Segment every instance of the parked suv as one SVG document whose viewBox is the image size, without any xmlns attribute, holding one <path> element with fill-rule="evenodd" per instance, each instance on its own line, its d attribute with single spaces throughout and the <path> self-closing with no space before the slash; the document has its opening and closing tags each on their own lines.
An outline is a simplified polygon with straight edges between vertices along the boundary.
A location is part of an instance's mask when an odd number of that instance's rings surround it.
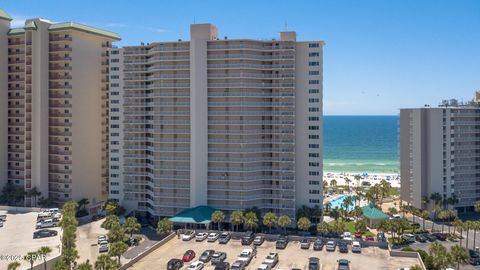
<svg viewBox="0 0 480 270">
<path fill-rule="evenodd" d="M 276 242 L 276 249 L 285 249 L 288 244 L 288 238 L 285 236 L 280 236 Z"/>
<path fill-rule="evenodd" d="M 308 270 L 319 270 L 320 268 L 320 263 L 319 258 L 314 257 L 310 257 L 309 259 Z"/>
<path fill-rule="evenodd" d="M 231 234 L 228 232 L 223 232 L 219 237 L 218 242 L 221 244 L 226 244 L 230 241 L 231 237 Z"/>
<path fill-rule="evenodd" d="M 167 270 L 180 270 L 183 266 L 184 264 L 182 260 L 178 259 L 171 259 L 167 264 Z"/>
<path fill-rule="evenodd" d="M 253 232 L 249 231 L 250 232 L 246 232 L 244 236 L 243 236 L 241 241 L 242 245 L 249 245 L 253 242 L 254 238 L 254 236 Z"/>
</svg>

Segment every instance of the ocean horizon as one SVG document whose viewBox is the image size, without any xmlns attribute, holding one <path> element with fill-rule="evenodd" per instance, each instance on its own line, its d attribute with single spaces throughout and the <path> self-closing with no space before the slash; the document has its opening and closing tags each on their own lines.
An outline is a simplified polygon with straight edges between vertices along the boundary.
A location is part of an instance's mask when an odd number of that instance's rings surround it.
<svg viewBox="0 0 480 270">
<path fill-rule="evenodd" d="M 385 173 L 399 173 L 399 153 L 398 130 L 399 116 L 393 115 L 376 116 L 330 115 L 325 115 L 323 119 L 324 141 L 324 172 Z"/>
</svg>

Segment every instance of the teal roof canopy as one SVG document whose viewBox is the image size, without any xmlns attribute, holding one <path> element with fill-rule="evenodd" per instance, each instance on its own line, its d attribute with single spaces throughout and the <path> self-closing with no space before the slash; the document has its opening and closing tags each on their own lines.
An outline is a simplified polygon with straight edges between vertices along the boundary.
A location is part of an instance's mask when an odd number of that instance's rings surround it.
<svg viewBox="0 0 480 270">
<path fill-rule="evenodd" d="M 25 29 L 23 28 L 13 28 L 9 30 L 8 35 L 14 35 L 21 34 L 25 33 Z"/>
<path fill-rule="evenodd" d="M 212 214 L 217 210 L 213 208 L 208 206 L 197 206 L 197 207 L 186 209 L 176 214 L 176 215 L 169 219 L 171 221 L 175 223 L 201 223 L 206 224 L 211 223 L 211 218 Z"/>
<path fill-rule="evenodd" d="M 367 217 L 369 219 L 385 219 L 389 218 L 389 216 L 373 206 L 370 205 L 362 207 L 362 210 L 363 216 Z"/>
<path fill-rule="evenodd" d="M 67 22 L 63 23 L 59 23 L 53 24 L 49 27 L 49 31 L 71 30 L 70 29 L 81 31 L 87 33 L 101 36 L 115 40 L 121 40 L 120 36 L 116 33 L 100 29 L 86 25 L 78 23 L 72 22 Z"/>
<path fill-rule="evenodd" d="M 11 16 L 2 9 L 0 9 L 0 19 L 2 19 L 10 21 L 12 20 Z"/>
</svg>

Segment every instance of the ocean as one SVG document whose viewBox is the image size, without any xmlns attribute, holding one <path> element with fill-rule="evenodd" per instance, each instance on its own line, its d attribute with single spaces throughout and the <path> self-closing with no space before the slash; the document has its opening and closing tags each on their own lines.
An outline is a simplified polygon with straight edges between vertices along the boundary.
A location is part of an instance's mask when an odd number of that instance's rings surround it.
<svg viewBox="0 0 480 270">
<path fill-rule="evenodd" d="M 399 147 L 398 136 L 399 116 L 324 116 L 324 172 L 357 172 L 380 173 L 399 173 Z"/>
</svg>

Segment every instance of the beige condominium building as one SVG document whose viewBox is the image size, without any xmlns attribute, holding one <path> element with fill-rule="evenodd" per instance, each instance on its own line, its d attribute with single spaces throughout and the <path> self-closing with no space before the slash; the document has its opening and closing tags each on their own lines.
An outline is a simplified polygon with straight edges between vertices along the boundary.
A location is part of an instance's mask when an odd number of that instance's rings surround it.
<svg viewBox="0 0 480 270">
<path fill-rule="evenodd" d="M 322 204 L 322 52 L 324 43 L 320 41 L 296 41 L 296 32 L 280 32 L 280 39 L 261 40 L 220 38 L 216 27 L 211 24 L 193 24 L 191 28 L 191 41 L 162 42 L 112 49 L 110 57 L 110 197 L 118 200 L 129 210 L 138 210 L 155 217 L 172 215 L 186 208 L 207 205 L 227 212 L 255 207 L 267 211 L 294 216 L 296 209 L 302 205 L 313 206 Z"/>
<path fill-rule="evenodd" d="M 431 194 L 438 193 L 445 199 L 458 198 L 458 203 L 450 206 L 456 208 L 459 213 L 473 211 L 473 204 L 480 199 L 480 106 L 468 105 L 470 106 L 450 106 L 431 108 L 402 109 L 400 113 L 400 142 L 401 164 L 401 199 L 419 208 L 432 208 L 433 202 L 426 204 L 422 197 L 430 198 Z"/>
<path fill-rule="evenodd" d="M 120 39 L 116 34 L 77 23 L 55 23 L 42 19 L 28 19 L 22 28 L 10 28 L 10 16 L 0 9 L 0 117 L 0 143 L 1 161 L 0 168 L 2 187 L 7 181 L 22 187 L 27 191 L 34 188 L 41 192 L 40 196 L 51 199 L 60 204 L 68 200 L 79 200 L 86 197 L 90 202 L 91 208 L 106 200 L 108 193 L 107 179 L 108 173 L 108 53 L 112 42 Z M 36 206 L 36 197 L 25 197 L 25 206 Z"/>
</svg>

